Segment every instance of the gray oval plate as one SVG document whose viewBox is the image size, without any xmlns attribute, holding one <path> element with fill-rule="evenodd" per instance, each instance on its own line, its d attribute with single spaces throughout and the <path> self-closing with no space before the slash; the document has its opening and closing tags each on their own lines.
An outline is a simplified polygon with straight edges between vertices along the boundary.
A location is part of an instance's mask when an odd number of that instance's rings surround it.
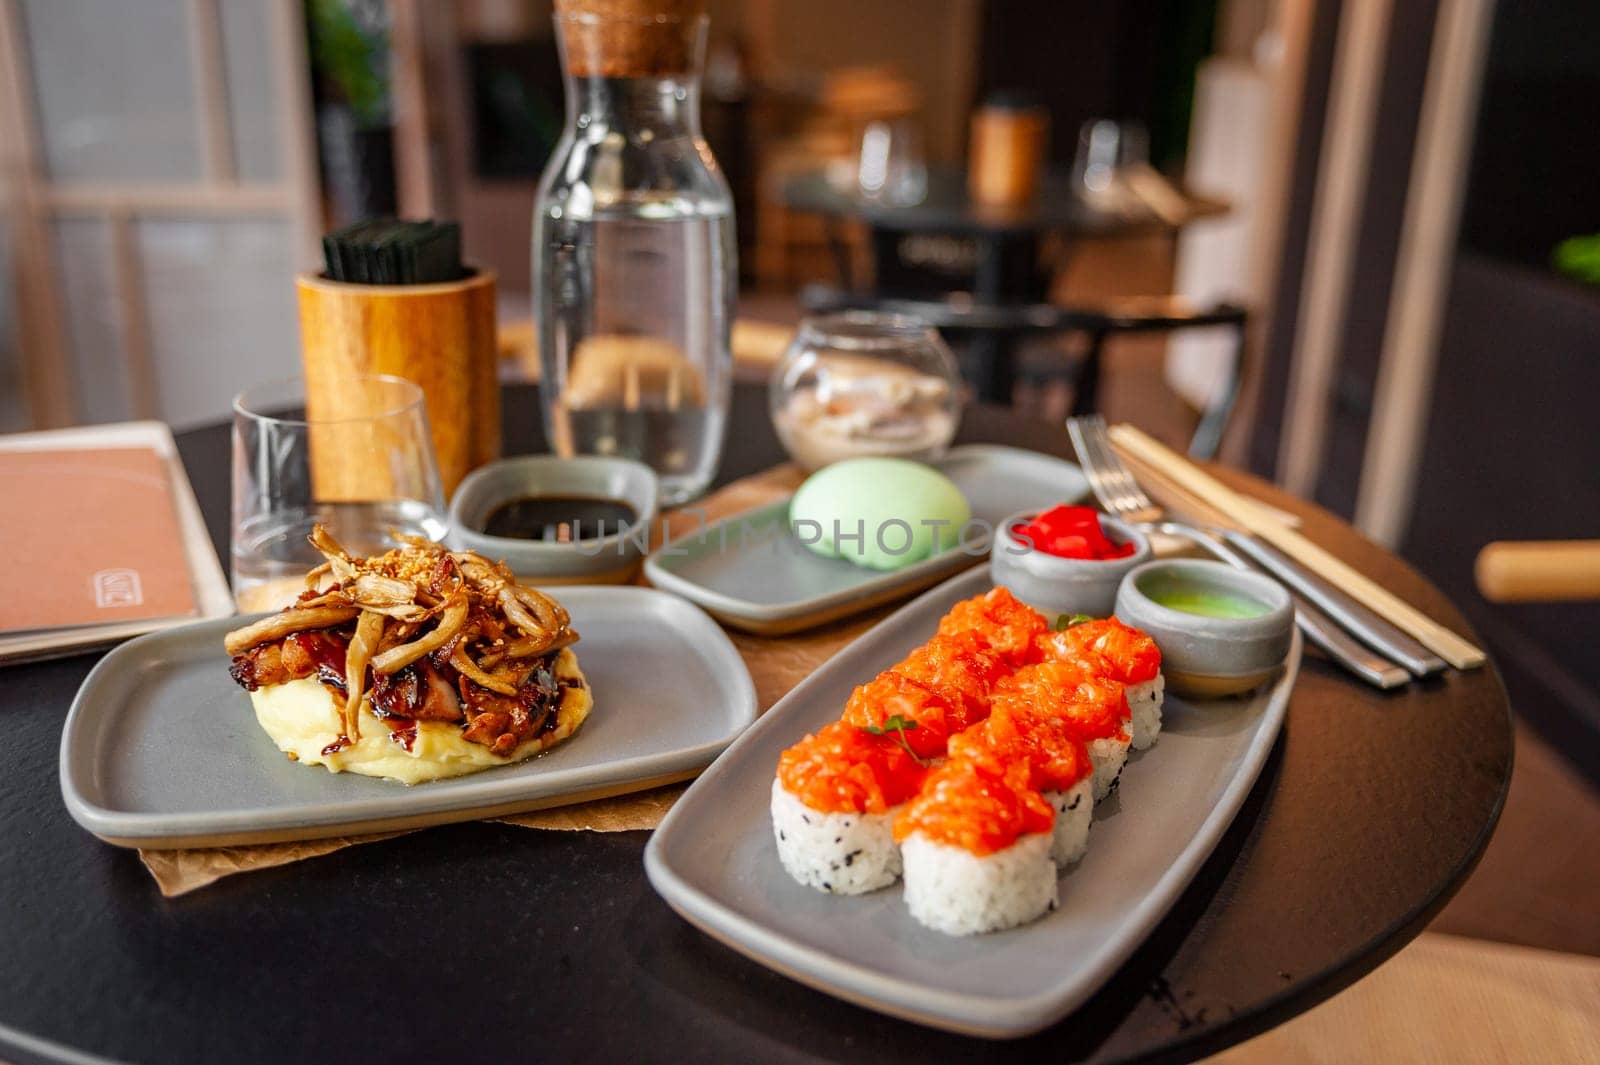
<svg viewBox="0 0 1600 1065">
<path fill-rule="evenodd" d="M 86 678 L 67 717 L 60 752 L 61 787 L 68 810 L 80 825 L 110 843 L 149 848 L 219 846 L 400 829 L 501 815 L 625 793 L 688 778 L 711 762 L 757 716 L 754 685 L 743 661 L 723 631 L 700 610 L 670 595 L 644 588 L 572 587 L 559 594 L 582 638 L 576 649 L 596 702 L 589 719 L 570 740 L 528 761 L 463 777 L 413 786 L 291 763 L 258 726 L 247 694 L 230 679 L 222 635 L 243 619 L 203 622 L 132 640 L 109 653 Z"/>
<path fill-rule="evenodd" d="M 671 811 L 645 849 L 645 866 L 653 886 L 676 911 L 707 934 L 784 975 L 847 1001 L 931 1026 L 987 1037 L 1015 1037 L 1038 1031 L 1068 1014 L 1094 992 L 1136 948 L 1189 883 L 1243 803 L 1278 734 L 1301 656 L 1298 634 L 1283 672 L 1271 686 L 1253 695 L 1192 704 L 1168 695 L 1163 733 L 1154 748 L 1131 757 L 1117 792 L 1097 807 L 1087 857 L 1062 875 L 1060 908 L 1028 926 L 985 936 L 954 938 L 926 929 L 907 915 L 898 886 L 861 897 L 828 896 L 793 882 L 779 865 L 768 812 L 771 781 L 782 749 L 837 717 L 853 687 L 893 664 L 936 631 L 938 618 L 956 602 L 991 587 L 986 571 L 958 575 L 908 604 L 842 651 L 785 697 L 705 772 Z"/>
<path fill-rule="evenodd" d="M 730 626 L 766 635 L 789 633 L 853 614 L 912 593 L 987 558 L 988 540 L 973 540 L 897 571 L 878 571 L 815 555 L 788 531 L 788 500 L 750 509 L 669 542 L 646 559 L 645 572 L 651 584 L 695 602 Z M 1089 489 L 1081 469 L 1070 461 L 1019 448 L 980 444 L 955 447 L 933 465 L 951 478 L 966 496 L 975 518 L 992 527 L 1004 518 L 1021 510 L 1084 499 Z"/>
</svg>

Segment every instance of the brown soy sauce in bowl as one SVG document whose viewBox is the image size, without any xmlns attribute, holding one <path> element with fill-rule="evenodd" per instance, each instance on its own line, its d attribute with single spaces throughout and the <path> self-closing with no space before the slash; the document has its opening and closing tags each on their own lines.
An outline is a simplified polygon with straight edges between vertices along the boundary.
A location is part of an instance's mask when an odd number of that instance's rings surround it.
<svg viewBox="0 0 1600 1065">
<path fill-rule="evenodd" d="M 636 510 L 627 502 L 609 497 L 538 495 L 508 499 L 494 507 L 483 520 L 481 532 L 489 536 L 556 543 L 564 543 L 614 535 L 639 519 Z"/>
</svg>

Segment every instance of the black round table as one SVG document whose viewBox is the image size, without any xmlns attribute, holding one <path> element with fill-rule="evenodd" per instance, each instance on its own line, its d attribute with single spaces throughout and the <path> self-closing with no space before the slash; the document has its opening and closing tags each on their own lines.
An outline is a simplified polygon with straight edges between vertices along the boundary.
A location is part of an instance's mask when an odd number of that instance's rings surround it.
<svg viewBox="0 0 1600 1065">
<path fill-rule="evenodd" d="M 1014 1043 L 989 1043 L 919 1028 L 844 1004 L 775 975 L 708 939 L 678 919 L 647 885 L 640 860 L 647 834 L 538 831 L 491 823 L 445 826 L 233 878 L 178 899 L 163 899 L 133 853 L 103 844 L 70 822 L 58 791 L 57 750 L 64 713 L 95 655 L 6 668 L 0 710 L 9 744 L 0 793 L 0 1059 L 13 1062 L 111 1060 L 159 1063 L 613 1061 L 909 1062 L 931 1060 L 1097 1061 L 1194 1059 L 1284 1021 L 1359 978 L 1417 934 L 1472 869 L 1494 826 L 1509 779 L 1513 743 L 1506 696 L 1492 667 L 1381 695 L 1308 656 L 1279 742 L 1244 808 L 1181 900 L 1117 975 L 1075 1014 L 1053 1029 Z M 1328 515 L 1232 474 L 1230 478 L 1303 515 L 1306 533 L 1449 625 L 1465 630 L 1461 616 L 1417 574 Z M 178 442 L 218 549 L 226 557 L 229 442 L 221 426 L 182 434 Z M 781 459 L 760 388 L 738 390 L 722 480 L 753 472 Z M 1066 452 L 1060 430 L 981 406 L 968 412 L 961 438 Z M 533 390 L 506 392 L 509 454 L 542 449 Z"/>
</svg>

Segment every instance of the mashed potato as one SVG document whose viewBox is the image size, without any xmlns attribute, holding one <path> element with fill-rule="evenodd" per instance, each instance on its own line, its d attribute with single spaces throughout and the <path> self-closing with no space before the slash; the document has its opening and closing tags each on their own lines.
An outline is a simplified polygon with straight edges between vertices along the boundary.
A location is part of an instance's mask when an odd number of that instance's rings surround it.
<svg viewBox="0 0 1600 1065">
<path fill-rule="evenodd" d="M 464 739 L 459 724 L 435 721 L 416 722 L 417 735 L 409 751 L 390 737 L 390 728 L 363 704 L 360 740 L 332 754 L 322 753 L 339 739 L 341 728 L 337 706 L 331 692 L 313 677 L 262 687 L 250 694 L 259 724 L 280 749 L 303 764 L 325 766 L 334 773 L 346 771 L 391 779 L 410 784 L 462 775 L 523 760 L 568 738 L 586 718 L 594 702 L 587 685 L 562 688 L 562 702 L 556 709 L 557 727 L 513 749 L 507 757 L 495 755 L 486 746 Z M 584 681 L 571 648 L 560 650 L 552 669 L 556 677 Z"/>
</svg>

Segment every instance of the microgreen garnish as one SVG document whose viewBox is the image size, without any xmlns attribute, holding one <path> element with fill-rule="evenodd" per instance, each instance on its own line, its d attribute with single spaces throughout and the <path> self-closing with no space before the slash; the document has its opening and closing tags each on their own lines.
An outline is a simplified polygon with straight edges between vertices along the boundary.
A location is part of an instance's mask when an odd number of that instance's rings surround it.
<svg viewBox="0 0 1600 1065">
<path fill-rule="evenodd" d="M 894 733 L 895 741 L 920 765 L 926 767 L 929 763 L 917 755 L 905 738 L 905 733 L 919 727 L 917 722 L 896 714 L 885 719 L 882 725 L 871 725 L 857 726 L 871 735 L 883 735 Z"/>
<path fill-rule="evenodd" d="M 1092 616 L 1084 614 L 1077 614 L 1067 615 L 1063 614 L 1055 620 L 1054 631 L 1063 631 L 1073 626 L 1094 620 Z"/>
</svg>

